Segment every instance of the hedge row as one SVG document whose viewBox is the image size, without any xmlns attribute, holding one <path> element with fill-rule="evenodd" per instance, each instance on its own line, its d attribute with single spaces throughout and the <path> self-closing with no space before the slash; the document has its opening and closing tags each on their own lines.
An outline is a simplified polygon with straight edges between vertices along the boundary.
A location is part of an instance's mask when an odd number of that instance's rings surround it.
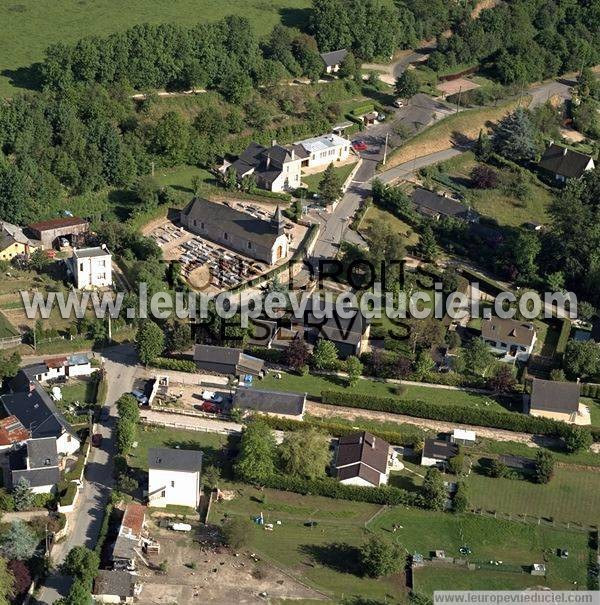
<svg viewBox="0 0 600 605">
<path fill-rule="evenodd" d="M 77 491 L 77 484 L 73 482 L 69 482 L 68 484 L 61 484 L 62 490 L 59 486 L 60 495 L 59 502 L 60 506 L 68 506 L 73 504 L 76 497 Z"/>
<path fill-rule="evenodd" d="M 314 427 L 325 431 L 335 437 L 341 437 L 357 433 L 357 427 L 361 430 L 366 430 L 372 434 L 394 445 L 402 445 L 411 447 L 417 444 L 424 436 L 424 431 L 417 427 L 409 429 L 405 431 L 397 431 L 381 430 L 369 428 L 361 428 L 359 419 L 354 421 L 354 427 L 325 420 L 322 421 L 310 418 L 306 418 L 302 421 L 292 419 L 262 415 L 255 415 L 273 429 L 283 431 L 293 431 L 305 429 L 308 427 Z"/>
<path fill-rule="evenodd" d="M 196 373 L 198 370 L 196 362 L 189 360 L 158 357 L 151 361 L 150 365 L 153 367 L 169 370 L 191 373 Z"/>
<path fill-rule="evenodd" d="M 265 487 L 306 495 L 317 495 L 331 498 L 385 505 L 402 505 L 423 508 L 427 508 L 425 499 L 419 494 L 387 485 L 376 487 L 365 487 L 341 484 L 336 479 L 328 477 L 310 480 L 295 476 L 273 475 L 263 483 Z"/>
<path fill-rule="evenodd" d="M 555 355 L 560 355 L 564 354 L 569 338 L 571 330 L 571 321 L 568 319 L 562 319 L 562 324 L 560 334 L 557 343 L 555 351 Z"/>
<path fill-rule="evenodd" d="M 102 552 L 103 547 L 106 540 L 109 528 L 111 517 L 113 510 L 113 505 L 109 502 L 107 505 L 105 510 L 96 545 L 94 551 L 100 556 Z"/>
<path fill-rule="evenodd" d="M 323 404 L 366 409 L 435 420 L 473 425 L 536 434 L 563 437 L 571 432 L 571 427 L 565 423 L 544 418 L 530 416 L 515 412 L 503 412 L 460 406 L 437 404 L 420 400 L 408 400 L 376 396 L 368 396 L 338 391 L 323 391 L 321 395 Z"/>
<path fill-rule="evenodd" d="M 600 398 L 600 384 L 585 383 L 581 383 L 581 396 L 596 399 Z"/>
<path fill-rule="evenodd" d="M 81 476 L 85 463 L 85 454 L 89 446 L 90 438 L 88 436 L 83 443 L 80 448 L 80 453 L 75 464 L 65 475 L 65 481 L 74 481 L 78 480 Z"/>
</svg>

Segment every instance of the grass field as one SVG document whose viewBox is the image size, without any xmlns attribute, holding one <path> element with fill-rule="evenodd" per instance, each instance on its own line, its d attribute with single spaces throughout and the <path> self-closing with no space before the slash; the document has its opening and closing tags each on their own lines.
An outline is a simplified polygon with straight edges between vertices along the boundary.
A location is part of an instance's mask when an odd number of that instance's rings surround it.
<svg viewBox="0 0 600 605">
<path fill-rule="evenodd" d="M 552 480 L 544 486 L 529 481 L 492 478 L 485 477 L 475 472 L 471 473 L 467 480 L 471 506 L 490 511 L 499 511 L 516 515 L 523 514 L 535 517 L 551 518 L 563 522 L 573 522 L 588 525 L 598 524 L 600 520 L 600 472 L 577 470 L 572 468 L 558 467 Z"/>
<path fill-rule="evenodd" d="M 390 213 L 377 207 L 372 205 L 365 215 L 360 227 L 360 232 L 367 232 L 374 222 L 380 221 L 384 222 L 390 226 L 392 230 L 402 235 L 406 246 L 410 246 L 418 244 L 419 236 L 414 231 L 411 226 L 401 220 Z"/>
<path fill-rule="evenodd" d="M 227 442 L 227 436 L 216 433 L 209 433 L 140 425 L 138 433 L 137 446 L 128 457 L 128 462 L 131 467 L 147 470 L 148 466 L 148 449 L 154 447 L 162 447 L 186 449 L 201 449 L 204 454 L 203 465 L 209 464 L 215 459 L 222 448 Z"/>
<path fill-rule="evenodd" d="M 4 313 L 0 312 L 0 338 L 6 338 L 18 335 L 19 331 L 13 326 Z"/>
<path fill-rule="evenodd" d="M 309 192 L 312 193 L 318 192 L 318 188 L 323 176 L 323 172 L 319 172 L 319 173 L 302 176 L 302 183 L 307 186 Z M 342 185 L 355 167 L 355 163 L 351 163 L 335 167 L 335 172 L 339 178 Z"/>
<path fill-rule="evenodd" d="M 534 221 L 544 223 L 548 220 L 547 209 L 551 203 L 552 194 L 533 174 L 529 173 L 529 180 L 530 194 L 527 200 L 520 200 L 498 188 L 490 189 L 478 189 L 470 187 L 470 174 L 472 170 L 478 163 L 473 152 L 470 151 L 438 165 L 443 174 L 451 178 L 457 185 L 465 187 L 465 197 L 475 209 L 483 215 L 496 219 L 500 225 L 519 226 L 528 221 Z"/>
<path fill-rule="evenodd" d="M 482 128 L 489 128 L 491 124 L 497 121 L 516 107 L 516 102 L 509 102 L 496 107 L 466 110 L 443 119 L 411 139 L 391 154 L 386 165 L 387 169 L 412 160 L 416 157 L 420 157 L 444 150 L 475 139 Z"/>
<path fill-rule="evenodd" d="M 226 515 L 256 516 L 263 512 L 266 522 L 275 523 L 274 532 L 267 532 L 256 526 L 251 533 L 249 548 L 284 567 L 301 580 L 332 595 L 334 602 L 359 594 L 366 600 L 371 599 L 389 603 L 407 602 L 402 575 L 373 581 L 357 574 L 358 548 L 368 535 L 365 530 L 379 533 L 397 543 L 409 553 L 418 552 L 428 557 L 431 550 L 444 549 L 448 556 L 459 556 L 459 547 L 467 545 L 474 551 L 469 561 L 486 566 L 488 560 L 503 560 L 503 570 L 450 573 L 437 576 L 428 572 L 418 577 L 419 592 L 431 593 L 436 588 L 452 588 L 453 577 L 458 577 L 465 588 L 521 587 L 541 583 L 539 578 L 533 583 L 530 576 L 518 572 L 524 566 L 546 561 L 549 579 L 541 582 L 555 588 L 568 588 L 574 580 L 585 587 L 587 557 L 587 534 L 563 531 L 469 515 L 455 515 L 396 507 L 381 510 L 374 505 L 292 494 L 271 490 L 259 490 L 240 484 L 231 484 L 223 486 L 235 491 L 235 499 L 213 505 L 210 522 L 220 523 Z M 556 548 L 569 548 L 569 559 L 563 560 L 555 556 Z M 307 520 L 317 521 L 313 529 L 303 526 Z M 394 524 L 399 526 L 398 532 L 391 532 Z"/>
<path fill-rule="evenodd" d="M 178 0 L 158 3 L 152 0 L 131 0 L 125 3 L 113 0 L 20 0 L 14 3 L 6 2 L 0 4 L 0 21 L 3 25 L 0 40 L 0 95 L 6 96 L 14 92 L 15 87 L 30 87 L 35 84 L 26 68 L 42 59 L 48 45 L 58 42 L 73 42 L 87 35 L 103 36 L 116 31 L 122 31 L 138 23 L 151 23 L 156 24 L 170 22 L 188 25 L 204 21 L 213 21 L 231 14 L 241 14 L 251 21 L 259 34 L 267 34 L 278 21 L 293 26 L 306 26 L 309 14 L 310 0 L 230 0 L 226 3 L 213 0 Z"/>
<path fill-rule="evenodd" d="M 355 387 L 347 387 L 345 379 L 334 377 L 310 376 L 303 376 L 281 373 L 282 379 L 276 379 L 273 373 L 268 375 L 259 383 L 260 388 L 271 390 L 276 390 L 298 392 L 307 392 L 309 396 L 320 396 L 322 390 L 340 390 L 367 395 L 384 396 L 394 396 L 397 385 L 382 382 L 360 379 Z M 418 386 L 406 386 L 406 393 L 401 397 L 407 399 L 422 399 L 429 402 L 447 405 L 472 405 L 476 407 L 484 407 L 491 410 L 506 410 L 498 399 L 475 393 Z"/>
</svg>

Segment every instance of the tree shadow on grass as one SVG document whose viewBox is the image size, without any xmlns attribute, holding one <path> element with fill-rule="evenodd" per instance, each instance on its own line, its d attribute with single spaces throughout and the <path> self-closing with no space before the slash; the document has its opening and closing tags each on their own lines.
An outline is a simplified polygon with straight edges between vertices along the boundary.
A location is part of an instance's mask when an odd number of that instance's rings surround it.
<svg viewBox="0 0 600 605">
<path fill-rule="evenodd" d="M 41 90 L 42 84 L 41 63 L 38 62 L 26 67 L 20 67 L 16 69 L 5 69 L 0 72 L 2 76 L 8 78 L 11 85 L 16 88 L 31 90 Z"/>
<path fill-rule="evenodd" d="M 309 556 L 317 563 L 339 572 L 344 573 L 350 573 L 358 576 L 362 576 L 360 549 L 345 543 L 331 543 L 329 544 L 308 544 L 300 546 L 300 551 Z"/>
<path fill-rule="evenodd" d="M 308 8 L 286 8 L 288 7 L 279 9 L 282 24 L 287 27 L 297 28 L 303 31 L 307 31 L 309 26 L 312 9 Z"/>
</svg>

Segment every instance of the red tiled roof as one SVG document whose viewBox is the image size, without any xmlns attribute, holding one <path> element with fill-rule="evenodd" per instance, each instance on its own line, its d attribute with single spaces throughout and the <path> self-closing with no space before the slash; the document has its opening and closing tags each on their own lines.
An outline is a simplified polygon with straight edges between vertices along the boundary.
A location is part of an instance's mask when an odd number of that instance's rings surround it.
<svg viewBox="0 0 600 605">
<path fill-rule="evenodd" d="M 44 360 L 44 362 L 48 368 L 60 368 L 64 366 L 67 362 L 67 357 L 58 357 L 60 358 L 55 358 Z"/>
<path fill-rule="evenodd" d="M 77 217 L 70 217 L 68 218 L 62 218 L 52 219 L 31 224 L 29 228 L 36 231 L 43 231 L 61 228 L 89 224 L 84 219 Z"/>
<path fill-rule="evenodd" d="M 145 514 L 146 507 L 136 503 L 129 503 L 126 507 L 122 521 L 121 527 L 127 527 L 133 535 L 139 536 L 141 535 Z"/>
<path fill-rule="evenodd" d="M 5 446 L 24 441 L 30 438 L 30 433 L 15 416 L 9 416 L 1 420 L 0 421 L 0 445 Z"/>
</svg>

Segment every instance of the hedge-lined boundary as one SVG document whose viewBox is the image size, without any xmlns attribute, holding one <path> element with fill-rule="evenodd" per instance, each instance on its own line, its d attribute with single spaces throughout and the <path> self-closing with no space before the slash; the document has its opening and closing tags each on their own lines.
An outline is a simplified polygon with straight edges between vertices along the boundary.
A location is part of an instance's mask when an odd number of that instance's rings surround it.
<svg viewBox="0 0 600 605">
<path fill-rule="evenodd" d="M 403 489 L 387 485 L 376 487 L 364 487 L 340 484 L 336 479 L 327 477 L 312 480 L 294 476 L 283 476 L 278 474 L 272 476 L 263 483 L 264 487 L 306 495 L 316 495 L 336 499 L 340 499 L 384 505 L 401 505 L 422 508 L 428 508 L 425 500 L 421 494 L 413 493 Z"/>
<path fill-rule="evenodd" d="M 350 426 L 333 422 L 315 420 L 308 418 L 302 420 L 298 420 L 258 414 L 253 416 L 268 424 L 273 430 L 288 431 L 295 431 L 310 428 L 317 428 L 325 431 L 334 437 L 341 437 L 357 433 L 357 429 Z M 424 431 L 415 426 L 415 430 L 399 431 L 389 431 L 366 428 L 361 429 L 369 432 L 375 436 L 380 438 L 394 445 L 401 445 L 412 447 L 424 437 Z M 360 422 L 356 421 L 354 426 L 360 426 Z"/>
<path fill-rule="evenodd" d="M 455 406 L 436 404 L 419 400 L 406 400 L 386 397 L 349 394 L 338 391 L 322 391 L 321 396 L 323 404 L 364 409 L 407 415 L 420 418 L 465 424 L 521 432 L 559 437 L 564 437 L 572 432 L 571 426 L 562 422 L 543 418 L 530 416 L 515 412 L 502 412 L 491 410 L 484 410 L 463 406 Z"/>
</svg>

